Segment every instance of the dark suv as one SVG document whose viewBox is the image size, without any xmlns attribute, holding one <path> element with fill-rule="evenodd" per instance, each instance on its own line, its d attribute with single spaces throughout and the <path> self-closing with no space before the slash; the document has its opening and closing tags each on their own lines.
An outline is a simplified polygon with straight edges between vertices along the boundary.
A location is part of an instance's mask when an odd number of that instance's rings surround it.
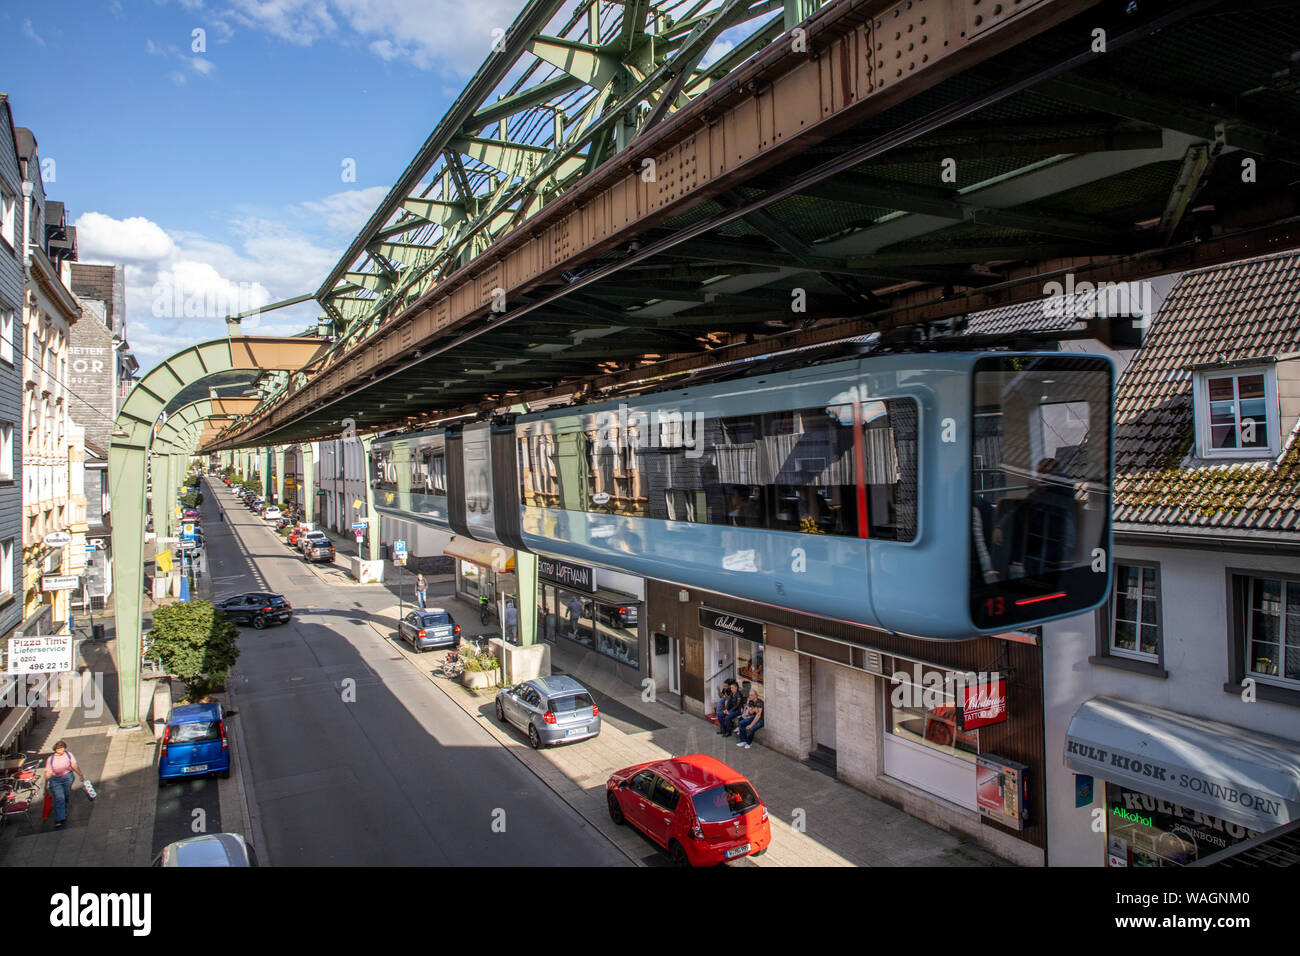
<svg viewBox="0 0 1300 956">
<path fill-rule="evenodd" d="M 282 595 L 266 592 L 251 592 L 230 597 L 214 603 L 214 607 L 224 613 L 228 619 L 237 624 L 252 624 L 253 628 L 261 629 L 269 623 L 287 623 L 292 617 L 292 607 Z"/>
</svg>

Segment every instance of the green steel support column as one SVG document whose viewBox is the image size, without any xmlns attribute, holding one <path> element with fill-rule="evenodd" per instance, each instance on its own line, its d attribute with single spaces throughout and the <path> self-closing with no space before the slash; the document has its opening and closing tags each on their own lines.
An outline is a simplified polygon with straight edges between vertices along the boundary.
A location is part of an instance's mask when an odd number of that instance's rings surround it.
<svg viewBox="0 0 1300 956">
<path fill-rule="evenodd" d="M 536 632 L 538 603 L 537 598 L 537 556 L 531 552 L 515 551 L 515 563 L 518 586 L 518 635 L 521 646 L 528 646 L 536 643 Z"/>
<path fill-rule="evenodd" d="M 300 444 L 302 463 L 302 480 L 301 491 L 303 503 L 303 520 L 311 524 L 314 520 L 315 506 L 314 469 L 316 442 Z"/>
<path fill-rule="evenodd" d="M 367 522 L 366 542 L 368 551 L 366 560 L 378 560 L 380 552 L 380 519 L 375 510 L 373 486 L 367 479 L 364 483 L 366 488 L 365 499 L 365 515 Z M 374 439 L 373 434 L 361 437 L 361 464 L 364 471 L 368 462 L 372 444 Z"/>
<path fill-rule="evenodd" d="M 272 450 L 269 446 L 264 448 L 259 448 L 259 459 L 262 473 L 263 493 L 264 500 L 270 501 L 272 490 L 271 463 L 272 463 Z"/>
<path fill-rule="evenodd" d="M 286 455 L 284 446 L 275 446 L 273 452 L 276 464 L 276 475 L 275 479 L 276 493 L 276 504 L 283 507 L 285 503 L 284 499 L 285 479 L 285 465 Z"/>
<path fill-rule="evenodd" d="M 111 530 L 114 583 L 115 636 L 117 644 L 116 664 L 119 686 L 119 724 L 125 727 L 137 725 L 141 718 L 139 702 L 141 618 L 146 510 L 146 489 L 143 479 L 147 466 L 147 449 L 113 442 L 109 450 L 109 476 L 113 515 Z"/>
<path fill-rule="evenodd" d="M 820 0 L 784 0 L 784 28 L 788 32 L 813 14 L 820 6 Z"/>
</svg>

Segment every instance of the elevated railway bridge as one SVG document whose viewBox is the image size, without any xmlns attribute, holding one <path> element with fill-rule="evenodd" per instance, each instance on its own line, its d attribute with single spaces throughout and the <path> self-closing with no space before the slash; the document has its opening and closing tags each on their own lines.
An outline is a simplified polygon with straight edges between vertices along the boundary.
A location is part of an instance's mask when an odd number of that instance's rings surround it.
<svg viewBox="0 0 1300 956">
<path fill-rule="evenodd" d="M 1300 165 L 1300 14 L 1293 3 L 1241 0 L 624 0 L 616 3 L 531 0 L 502 36 L 312 298 L 322 307 L 319 326 L 300 337 L 270 341 L 242 335 L 235 319 L 228 338 L 186 348 L 147 375 L 125 403 L 112 444 L 118 631 L 123 653 L 122 720 L 137 720 L 140 574 L 122 567 L 142 551 L 145 469 L 195 451 L 264 456 L 354 430 L 360 435 L 484 419 L 506 410 L 564 400 L 590 402 L 685 383 L 701 369 L 879 332 L 897 351 L 953 330 L 972 312 L 1046 298 L 1054 288 L 1101 282 L 1126 283 L 1300 245 L 1296 187 Z M 209 399 L 217 382 L 255 405 L 238 409 Z M 185 407 L 177 428 L 159 423 Z M 161 535 L 171 519 L 154 514 Z"/>
</svg>

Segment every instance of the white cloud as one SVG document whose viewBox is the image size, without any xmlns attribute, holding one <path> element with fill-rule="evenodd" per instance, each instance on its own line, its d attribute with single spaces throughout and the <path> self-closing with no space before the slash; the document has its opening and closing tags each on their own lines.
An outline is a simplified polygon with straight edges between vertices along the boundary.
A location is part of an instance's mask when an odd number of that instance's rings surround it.
<svg viewBox="0 0 1300 956">
<path fill-rule="evenodd" d="M 330 229 L 355 234 L 359 231 L 389 191 L 389 187 L 375 186 L 336 193 L 319 200 L 302 202 L 293 207 L 294 211 L 321 219 Z"/>
<path fill-rule="evenodd" d="M 76 222 L 79 252 L 84 256 L 127 262 L 162 260 L 172 255 L 175 250 L 174 242 L 161 227 L 146 218 L 135 217 L 119 220 L 97 212 L 90 212 L 80 216 Z"/>
<path fill-rule="evenodd" d="M 232 0 L 231 9 L 222 14 L 243 27 L 264 32 L 303 47 L 325 39 L 340 39 L 343 43 L 354 37 L 374 55 L 385 61 L 406 59 L 419 68 L 461 74 L 470 73 L 479 66 L 491 50 L 493 29 L 506 30 L 521 11 L 516 0 L 359 0 Z"/>
<path fill-rule="evenodd" d="M 191 67 L 197 72 L 205 76 L 209 75 L 215 68 L 215 64 L 211 61 L 202 57 L 192 57 L 189 62 Z"/>
<path fill-rule="evenodd" d="M 100 213 L 86 213 L 77 220 L 80 257 L 83 262 L 125 263 L 128 338 L 144 370 L 191 343 L 225 335 L 225 316 L 245 312 L 316 289 L 343 250 L 326 248 L 313 239 L 278 222 L 248 216 L 229 223 L 236 245 L 195 233 L 167 230 L 142 216 L 118 220 Z M 246 332 L 267 335 L 292 335 L 314 323 L 320 307 L 312 301 L 248 318 L 241 323 Z"/>
<path fill-rule="evenodd" d="M 25 19 L 22 24 L 22 33 L 38 45 L 43 47 L 47 44 L 44 39 L 37 35 L 30 19 Z"/>
<path fill-rule="evenodd" d="M 176 86 L 183 86 L 187 84 L 187 79 L 184 74 L 174 71 L 167 74 L 169 80 Z"/>
</svg>

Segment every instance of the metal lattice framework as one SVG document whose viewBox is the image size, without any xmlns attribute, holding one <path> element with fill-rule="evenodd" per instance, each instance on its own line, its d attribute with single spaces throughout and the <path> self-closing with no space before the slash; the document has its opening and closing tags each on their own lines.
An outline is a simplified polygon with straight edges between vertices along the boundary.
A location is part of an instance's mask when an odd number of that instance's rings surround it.
<svg viewBox="0 0 1300 956">
<path fill-rule="evenodd" d="M 259 409 L 223 432 L 209 447 L 272 443 L 338 434 L 348 417 L 360 428 L 399 427 L 553 396 L 623 388 L 735 359 L 880 330 L 923 326 L 987 308 L 1040 298 L 1051 279 L 1134 280 L 1300 244 L 1295 177 L 1300 109 L 1289 64 L 1300 43 L 1300 10 L 1284 2 L 1060 0 L 831 0 L 827 3 L 708 1 L 676 4 L 529 3 L 316 293 L 338 337 L 320 363 L 271 384 Z"/>
</svg>

